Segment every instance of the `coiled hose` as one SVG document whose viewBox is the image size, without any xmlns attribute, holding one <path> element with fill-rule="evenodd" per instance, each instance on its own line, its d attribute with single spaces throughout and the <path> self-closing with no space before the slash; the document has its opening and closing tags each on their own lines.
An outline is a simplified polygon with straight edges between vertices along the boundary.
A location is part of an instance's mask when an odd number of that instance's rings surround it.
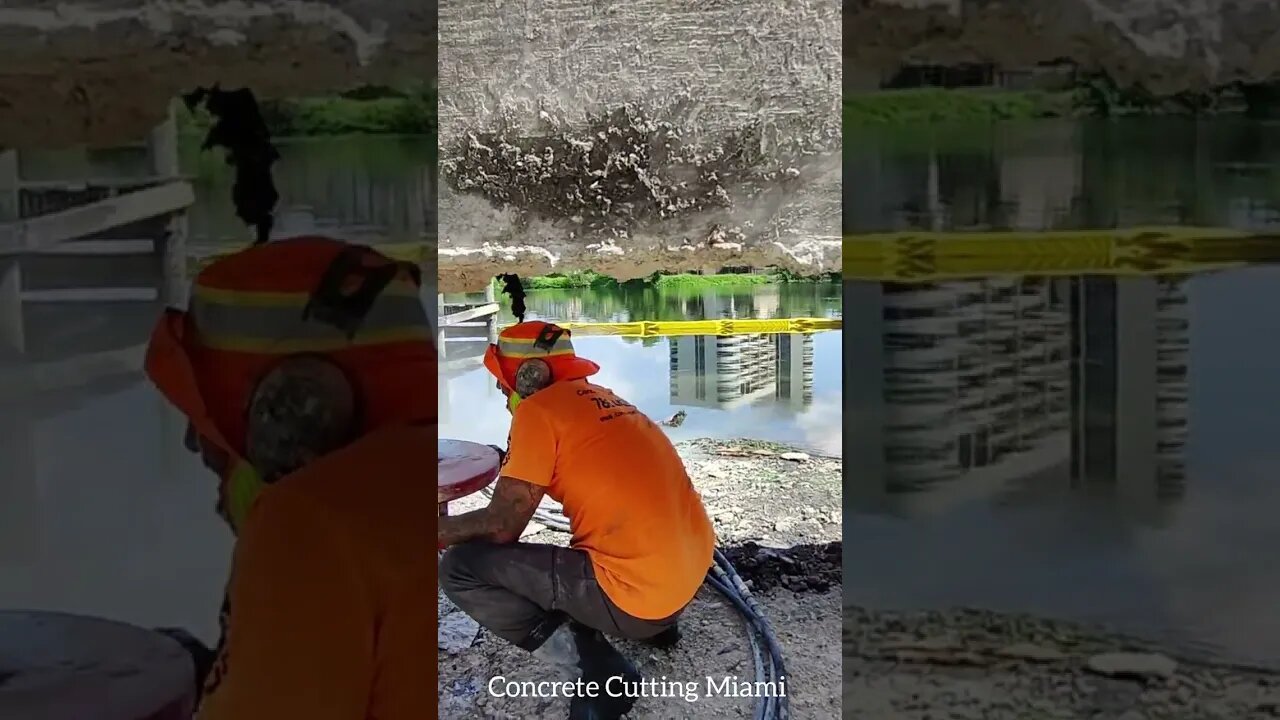
<svg viewBox="0 0 1280 720">
<path fill-rule="evenodd" d="M 717 548 L 714 553 L 714 562 L 704 582 L 725 597 L 743 617 L 758 682 L 775 684 L 767 687 L 780 687 L 787 674 L 780 646 L 771 625 L 759 604 L 722 551 Z M 758 699 L 753 718 L 757 720 L 786 720 L 789 716 L 789 698 L 785 696 L 773 697 L 766 694 Z M 563 514 L 554 510 L 539 508 L 532 518 L 550 530 L 565 533 L 571 532 L 569 523 Z M 481 493 L 490 498 L 493 491 L 486 487 Z"/>
</svg>

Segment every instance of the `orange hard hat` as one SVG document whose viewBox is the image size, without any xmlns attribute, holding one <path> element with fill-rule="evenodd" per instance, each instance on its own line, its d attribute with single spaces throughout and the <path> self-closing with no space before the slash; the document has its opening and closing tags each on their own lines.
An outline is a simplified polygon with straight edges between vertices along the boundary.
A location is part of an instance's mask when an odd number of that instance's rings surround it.
<svg viewBox="0 0 1280 720">
<path fill-rule="evenodd" d="M 300 353 L 321 353 L 347 372 L 362 399 L 363 433 L 398 424 L 435 423 L 437 411 L 436 380 L 438 357 L 415 269 L 392 260 L 373 249 L 319 236 L 284 239 L 237 252 L 208 265 L 194 280 L 188 309 L 167 309 L 155 327 L 147 353 L 145 371 L 161 393 L 187 417 L 198 435 L 238 459 L 244 456 L 248 402 L 259 379 L 283 358 Z"/>
<path fill-rule="evenodd" d="M 503 387 L 513 391 L 516 371 L 524 361 L 535 357 L 549 363 L 554 381 L 581 379 L 596 374 L 600 369 L 596 363 L 576 355 L 571 340 L 571 331 L 548 322 L 540 321 L 521 322 L 504 329 L 499 335 L 496 343 L 489 346 L 484 357 L 484 365 Z"/>
</svg>

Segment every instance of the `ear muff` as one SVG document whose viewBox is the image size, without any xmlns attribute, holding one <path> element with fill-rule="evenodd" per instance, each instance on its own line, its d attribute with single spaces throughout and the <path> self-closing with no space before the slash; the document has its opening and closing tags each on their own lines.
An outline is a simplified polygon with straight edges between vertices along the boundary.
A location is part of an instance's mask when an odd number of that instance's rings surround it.
<svg viewBox="0 0 1280 720">
<path fill-rule="evenodd" d="M 255 500 L 266 486 L 255 469 L 247 462 L 242 461 L 235 464 L 225 481 L 226 485 L 224 502 L 228 521 L 236 533 L 242 527 Z"/>
</svg>

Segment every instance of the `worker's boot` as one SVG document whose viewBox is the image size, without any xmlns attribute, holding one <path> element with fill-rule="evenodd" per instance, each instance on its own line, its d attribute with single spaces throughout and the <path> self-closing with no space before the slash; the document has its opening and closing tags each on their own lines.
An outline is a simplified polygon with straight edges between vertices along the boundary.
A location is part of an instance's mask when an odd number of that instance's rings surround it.
<svg viewBox="0 0 1280 720">
<path fill-rule="evenodd" d="M 642 678 L 634 665 L 617 651 L 601 633 L 584 625 L 572 621 L 558 626 L 532 654 L 552 664 L 577 670 L 585 684 L 594 682 L 597 693 L 594 697 L 575 697 L 571 700 L 569 720 L 618 720 L 634 706 L 633 687 Z M 621 677 L 611 683 L 609 679 Z"/>
<path fill-rule="evenodd" d="M 673 624 L 658 634 L 644 640 L 643 642 L 654 648 L 665 650 L 673 648 L 679 641 L 681 637 L 679 626 L 677 624 Z"/>
</svg>

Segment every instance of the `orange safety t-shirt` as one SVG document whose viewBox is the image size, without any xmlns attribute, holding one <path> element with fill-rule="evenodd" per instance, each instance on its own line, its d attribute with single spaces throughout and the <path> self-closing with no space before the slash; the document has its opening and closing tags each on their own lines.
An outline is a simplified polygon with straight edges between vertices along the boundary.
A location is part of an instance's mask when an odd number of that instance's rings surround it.
<svg viewBox="0 0 1280 720">
<path fill-rule="evenodd" d="M 521 401 L 513 413 L 507 458 L 500 474 L 546 487 L 549 495 L 563 505 L 572 529 L 572 547 L 588 552 L 603 591 L 622 610 L 639 619 L 663 619 L 682 609 L 694 597 L 712 562 L 715 540 L 713 527 L 677 453 L 661 428 L 606 388 L 581 380 L 558 382 Z"/>
<path fill-rule="evenodd" d="M 435 655 L 429 650 L 436 643 L 437 564 L 433 483 L 437 426 L 396 426 L 379 431 L 265 488 L 251 510 L 237 540 L 228 596 L 228 624 L 224 645 L 206 685 L 198 720 L 419 720 L 436 716 Z"/>
</svg>

